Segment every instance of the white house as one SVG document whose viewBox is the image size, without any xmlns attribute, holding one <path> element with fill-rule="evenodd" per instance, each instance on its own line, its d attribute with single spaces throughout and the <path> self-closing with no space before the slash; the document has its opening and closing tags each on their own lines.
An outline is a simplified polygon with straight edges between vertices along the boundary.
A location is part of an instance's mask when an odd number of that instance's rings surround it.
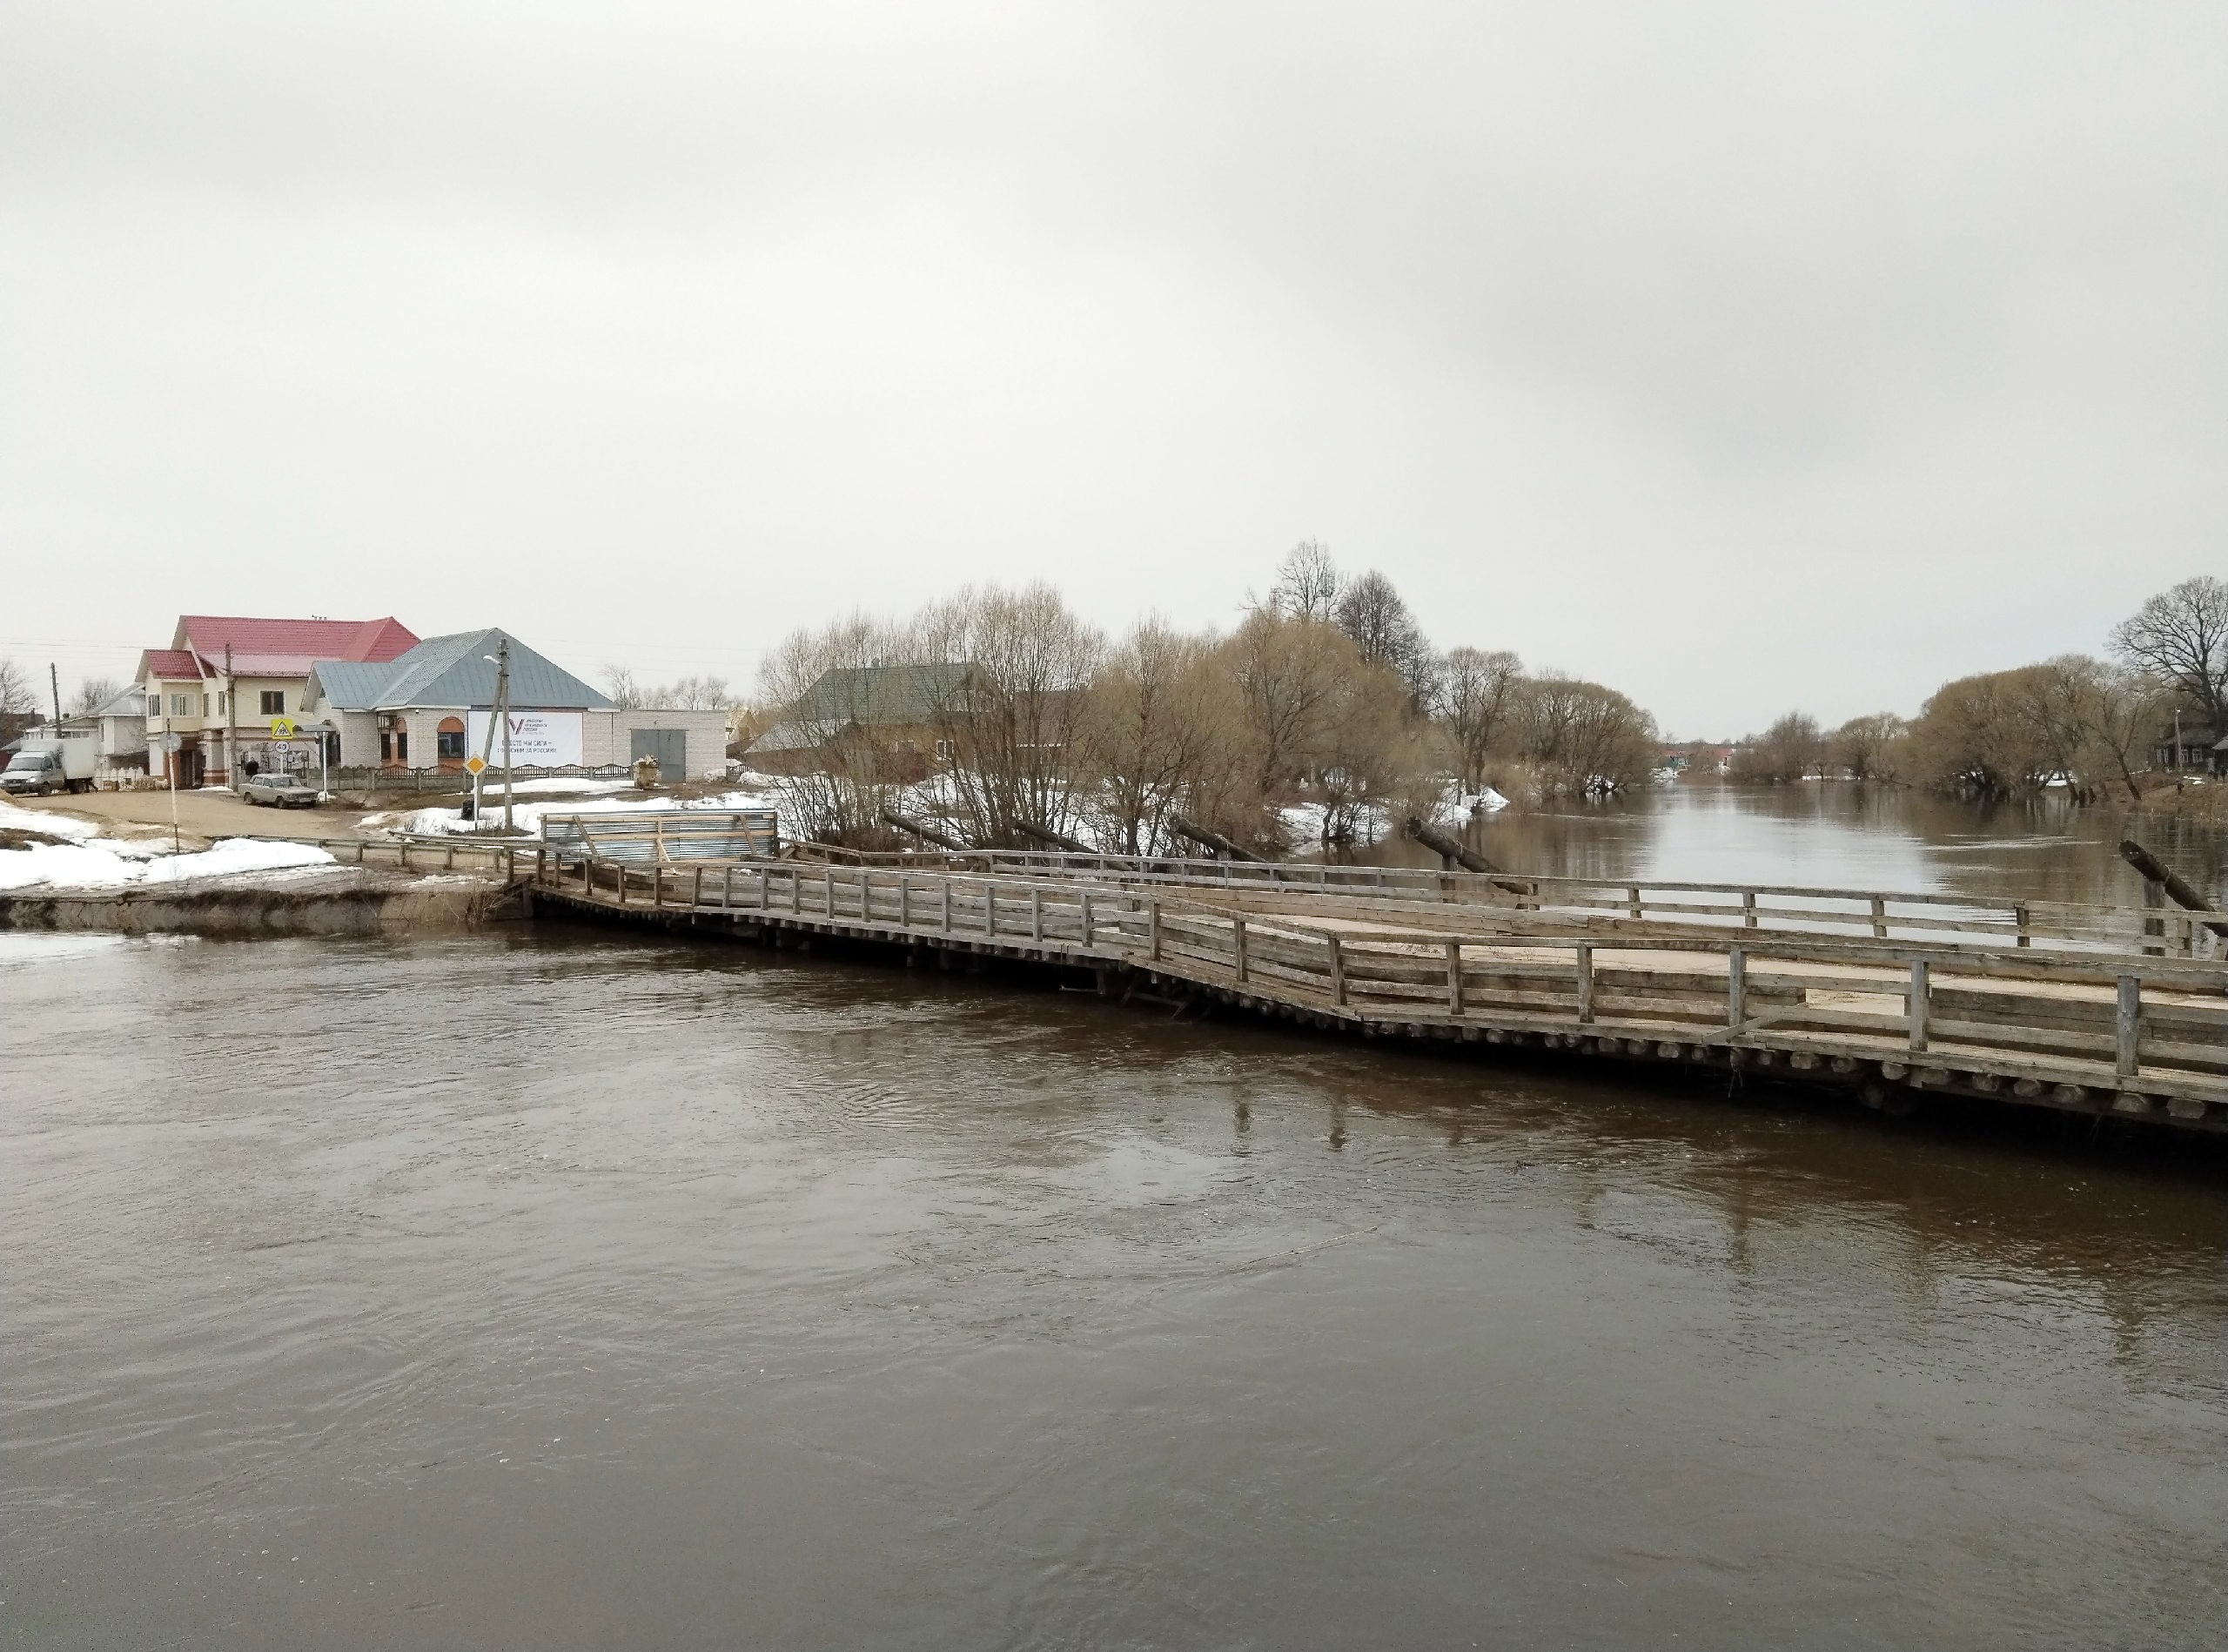
<svg viewBox="0 0 2228 1652">
<path fill-rule="evenodd" d="M 467 757 L 486 751 L 493 764 L 503 759 L 503 730 L 490 727 L 497 690 L 497 645 L 508 642 L 511 761 L 519 769 L 625 764 L 643 755 L 657 756 L 664 779 L 701 778 L 724 773 L 726 730 L 724 711 L 622 710 L 607 696 L 498 628 L 426 639 L 386 663 L 319 660 L 312 667 L 305 687 L 304 713 L 312 730 L 336 736 L 339 768 L 461 770 Z"/>
</svg>

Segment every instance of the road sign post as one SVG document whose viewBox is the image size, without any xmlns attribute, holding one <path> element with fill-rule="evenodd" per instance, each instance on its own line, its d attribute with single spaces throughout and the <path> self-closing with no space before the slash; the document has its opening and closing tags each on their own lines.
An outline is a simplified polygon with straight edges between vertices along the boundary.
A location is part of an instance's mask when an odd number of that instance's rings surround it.
<svg viewBox="0 0 2228 1652">
<path fill-rule="evenodd" d="M 182 749 L 182 738 L 174 731 L 166 731 L 158 736 L 159 746 L 165 755 L 165 767 L 169 776 L 173 819 L 173 853 L 179 852 L 179 827 L 178 806 L 177 755 Z"/>
</svg>

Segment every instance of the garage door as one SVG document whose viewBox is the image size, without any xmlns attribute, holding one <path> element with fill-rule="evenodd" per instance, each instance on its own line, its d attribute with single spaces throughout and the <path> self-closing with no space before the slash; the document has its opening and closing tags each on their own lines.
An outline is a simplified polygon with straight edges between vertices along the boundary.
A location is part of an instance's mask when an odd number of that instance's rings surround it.
<svg viewBox="0 0 2228 1652">
<path fill-rule="evenodd" d="M 680 781 L 687 776 L 685 756 L 686 731 L 680 729 L 635 729 L 631 732 L 630 762 L 648 755 L 658 762 L 661 779 L 668 782 Z"/>
</svg>

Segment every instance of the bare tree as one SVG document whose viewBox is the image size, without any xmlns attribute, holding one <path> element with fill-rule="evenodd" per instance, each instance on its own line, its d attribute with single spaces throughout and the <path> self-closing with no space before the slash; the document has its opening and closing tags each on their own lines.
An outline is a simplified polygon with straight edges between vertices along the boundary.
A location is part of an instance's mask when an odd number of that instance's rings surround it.
<svg viewBox="0 0 2228 1652">
<path fill-rule="evenodd" d="M 617 664 L 607 663 L 603 669 L 604 692 L 622 710 L 640 709 L 647 703 L 643 691 L 630 668 Z"/>
<path fill-rule="evenodd" d="M 2111 639 L 2113 649 L 2127 665 L 2150 673 L 2195 702 L 2210 721 L 2217 737 L 2228 734 L 2228 581 L 2210 575 L 2187 579 L 2148 600 L 2137 612 L 2115 628 Z"/>
<path fill-rule="evenodd" d="M 1337 596 L 1333 614 L 1335 623 L 1352 641 L 1365 663 L 1389 668 L 1408 684 L 1412 703 L 1419 711 L 1429 711 L 1438 686 L 1438 661 L 1406 603 L 1386 576 L 1373 569 L 1346 585 Z"/>
<path fill-rule="evenodd" d="M 1240 727 L 1232 715 L 1236 697 L 1217 657 L 1215 639 L 1184 635 L 1151 616 L 1140 623 L 1111 653 L 1088 691 L 1079 732 L 1080 772 L 1094 788 L 1105 836 L 1132 855 L 1164 850 L 1167 817 L 1178 810 L 1212 821 L 1226 810 L 1232 769 L 1242 763 Z"/>
<path fill-rule="evenodd" d="M 1364 668 L 1352 642 L 1332 625 L 1258 610 L 1247 617 L 1225 647 L 1225 660 L 1245 714 L 1255 756 L 1258 789 L 1264 796 L 1312 776 L 1336 704 L 1341 679 Z"/>
<path fill-rule="evenodd" d="M 0 657 L 0 741 L 12 741 L 38 720 L 38 699 L 31 676 L 11 658 Z"/>
<path fill-rule="evenodd" d="M 1364 664 L 1339 676 L 1313 753 L 1312 791 L 1322 806 L 1321 845 L 1325 850 L 1357 837 L 1365 810 L 1413 812 L 1420 782 L 1431 769 L 1427 725 L 1414 715 L 1409 684 L 1388 665 Z"/>
<path fill-rule="evenodd" d="M 1440 667 L 1440 702 L 1455 753 L 1463 789 L 1473 792 L 1482 787 L 1486 763 L 1509 734 L 1522 677 L 1521 661 L 1515 653 L 1505 650 L 1487 652 L 1460 646 L 1446 655 Z"/>
<path fill-rule="evenodd" d="M 895 789 L 910 777 L 909 762 L 865 721 L 864 672 L 907 655 L 910 639 L 862 614 L 816 630 L 799 630 L 783 640 L 763 661 L 759 675 L 762 703 L 781 708 L 772 715 L 772 730 L 782 735 L 783 754 L 774 762 L 777 791 L 789 809 L 790 829 L 810 839 L 851 843 L 883 842 L 881 811 Z M 860 702 L 848 705 L 844 685 L 855 685 Z M 834 672 L 835 693 L 825 681 Z"/>
<path fill-rule="evenodd" d="M 90 715 L 122 693 L 124 685 L 114 679 L 107 677 L 89 677 L 81 681 L 68 708 L 70 715 Z"/>
<path fill-rule="evenodd" d="M 1904 767 L 1909 726 L 1904 719 L 1887 712 L 1853 717 L 1835 729 L 1827 740 L 1832 760 L 1852 779 L 1861 782 L 1893 782 Z"/>
<path fill-rule="evenodd" d="M 1797 711 L 1781 716 L 1761 735 L 1744 739 L 1736 749 L 1731 767 L 1733 779 L 1781 784 L 1800 781 L 1822 769 L 1828 747 L 1815 719 Z"/>
<path fill-rule="evenodd" d="M 1603 796 L 1643 782 L 1654 765 L 1657 732 L 1653 719 L 1621 693 L 1600 684 L 1553 672 L 1526 682 L 1519 716 L 1523 754 L 1539 766 L 1546 790 L 1569 796 Z"/>
<path fill-rule="evenodd" d="M 2035 788 L 2051 776 L 2059 766 L 2031 711 L 2034 690 L 2031 679 L 2040 668 L 2023 668 L 2017 670 L 1976 675 L 1944 684 L 1927 701 L 1912 728 L 1913 752 L 1920 776 L 1927 783 L 1948 789 L 2003 798 Z"/>
<path fill-rule="evenodd" d="M 636 695 L 636 703 L 623 708 L 649 708 L 685 710 L 726 710 L 733 708 L 738 700 L 724 678 L 708 675 L 684 676 L 669 684 L 634 689 L 630 678 L 630 688 Z"/>
<path fill-rule="evenodd" d="M 1073 820 L 1077 802 L 1070 776 L 1088 687 L 1105 648 L 1101 635 L 1070 611 L 1054 588 L 1040 582 L 1015 594 L 995 587 L 969 590 L 926 611 L 916 622 L 916 645 L 929 657 L 972 668 L 965 689 L 947 697 L 938 711 L 938 728 L 950 753 L 947 773 L 978 843 L 1021 844 L 1019 824 L 1064 831 Z"/>
<path fill-rule="evenodd" d="M 2143 795 L 2136 773 L 2156 726 L 2162 689 L 2157 680 L 2138 670 L 2116 668 L 2088 656 L 2068 654 L 2010 675 L 2015 703 L 2037 749 L 2048 756 L 2045 781 L 2063 780 L 2081 798 L 2089 800 L 2113 783 L 2124 788 L 2132 802 Z"/>
<path fill-rule="evenodd" d="M 1280 562 L 1266 607 L 1272 613 L 1286 618 L 1326 623 L 1332 621 L 1344 581 L 1326 547 L 1319 541 L 1303 541 Z"/>
</svg>

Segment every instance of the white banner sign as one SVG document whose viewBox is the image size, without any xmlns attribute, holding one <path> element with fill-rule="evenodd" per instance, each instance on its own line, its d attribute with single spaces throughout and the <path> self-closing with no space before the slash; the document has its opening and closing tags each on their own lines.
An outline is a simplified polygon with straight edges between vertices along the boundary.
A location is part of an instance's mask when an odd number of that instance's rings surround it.
<svg viewBox="0 0 2228 1652">
<path fill-rule="evenodd" d="M 577 711 L 513 711 L 509 714 L 511 760 L 514 767 L 554 767 L 582 763 L 582 714 Z M 466 755 L 477 755 L 486 750 L 491 768 L 500 768 L 503 760 L 503 731 L 499 726 L 492 746 L 486 744 L 492 713 L 473 709 L 467 715 Z"/>
</svg>

